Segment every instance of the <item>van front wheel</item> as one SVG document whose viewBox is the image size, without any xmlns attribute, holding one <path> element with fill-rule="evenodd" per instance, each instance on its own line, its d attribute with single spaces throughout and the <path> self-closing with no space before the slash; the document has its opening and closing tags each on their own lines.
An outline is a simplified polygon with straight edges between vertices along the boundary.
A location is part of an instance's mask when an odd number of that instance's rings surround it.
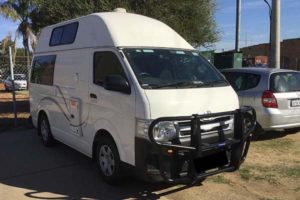
<svg viewBox="0 0 300 200">
<path fill-rule="evenodd" d="M 104 137 L 105 138 L 101 138 L 98 144 L 96 158 L 98 167 L 103 178 L 107 183 L 111 184 L 115 184 L 120 180 L 121 176 L 121 163 L 118 151 L 115 144 L 110 138 Z"/>
</svg>

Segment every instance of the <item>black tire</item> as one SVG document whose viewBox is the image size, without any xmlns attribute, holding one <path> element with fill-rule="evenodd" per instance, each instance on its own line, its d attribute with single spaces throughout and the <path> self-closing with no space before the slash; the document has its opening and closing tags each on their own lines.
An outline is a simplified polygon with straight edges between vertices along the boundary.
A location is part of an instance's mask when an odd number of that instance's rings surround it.
<svg viewBox="0 0 300 200">
<path fill-rule="evenodd" d="M 54 145 L 55 141 L 52 134 L 50 125 L 47 117 L 46 114 L 42 113 L 39 119 L 38 124 L 38 135 L 40 136 L 43 143 L 46 147 L 49 147 Z"/>
<path fill-rule="evenodd" d="M 256 128 L 254 131 L 254 132 L 250 133 L 250 136 L 242 143 L 234 145 L 231 152 L 231 164 L 237 168 L 235 169 L 239 169 L 240 164 L 244 162 L 243 158 L 242 157 L 246 152 L 244 151 L 248 151 L 249 145 L 249 141 L 251 141 L 252 135 L 253 133 L 254 135 L 257 130 Z M 254 122 L 255 123 L 252 119 L 252 117 L 249 113 L 245 113 L 243 121 L 244 131 L 249 131 L 252 126 L 254 126 Z M 254 127 L 257 128 L 257 127 L 258 126 Z"/>
<path fill-rule="evenodd" d="M 116 184 L 120 181 L 122 177 L 121 168 L 121 163 L 119 154 L 116 146 L 114 142 L 111 138 L 107 137 L 101 137 L 99 141 L 97 147 L 96 155 L 95 155 L 98 168 L 103 178 L 107 183 L 115 185 Z"/>
<path fill-rule="evenodd" d="M 9 91 L 8 87 L 4 84 L 5 91 L 8 92 Z"/>
<path fill-rule="evenodd" d="M 254 122 L 255 123 L 252 119 L 252 117 L 249 113 L 245 113 L 244 117 L 244 121 L 243 124 L 244 122 L 244 127 L 246 131 L 249 130 L 253 125 L 254 127 Z M 255 127 L 256 128 L 257 128 L 257 126 Z M 256 129 L 255 130 L 256 133 Z"/>
<path fill-rule="evenodd" d="M 243 142 L 243 143 L 235 145 L 232 150 L 231 153 L 231 162 L 230 160 L 231 165 L 235 167 L 235 170 L 238 170 L 243 161 L 242 158 L 243 153 L 245 148 L 246 142 Z"/>
</svg>

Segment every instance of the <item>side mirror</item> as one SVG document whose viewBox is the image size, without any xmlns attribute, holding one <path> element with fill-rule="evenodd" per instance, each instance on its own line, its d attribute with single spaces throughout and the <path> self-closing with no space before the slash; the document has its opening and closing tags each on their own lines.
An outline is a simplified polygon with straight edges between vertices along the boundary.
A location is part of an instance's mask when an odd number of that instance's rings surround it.
<svg viewBox="0 0 300 200">
<path fill-rule="evenodd" d="M 110 75 L 106 76 L 104 81 L 104 85 L 103 85 L 106 90 L 116 91 L 127 94 L 131 94 L 131 89 L 129 84 L 127 80 L 123 77 L 119 75 Z"/>
</svg>

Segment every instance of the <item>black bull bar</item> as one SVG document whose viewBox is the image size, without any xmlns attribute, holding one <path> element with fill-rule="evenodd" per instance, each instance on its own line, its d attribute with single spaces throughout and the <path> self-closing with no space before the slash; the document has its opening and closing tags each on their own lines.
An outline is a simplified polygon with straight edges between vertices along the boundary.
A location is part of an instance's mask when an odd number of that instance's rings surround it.
<svg viewBox="0 0 300 200">
<path fill-rule="evenodd" d="M 251 107 L 243 107 L 234 111 L 199 115 L 197 114 L 191 116 L 173 117 L 164 117 L 154 120 L 149 127 L 149 137 L 151 142 L 159 151 L 160 161 L 166 155 L 166 151 L 174 153 L 168 156 L 174 159 L 171 165 L 176 165 L 179 153 L 182 158 L 186 159 L 189 163 L 187 175 L 183 177 L 177 176 L 174 177 L 170 176 L 166 176 L 165 170 L 163 166 L 160 166 L 160 172 L 165 181 L 170 182 L 194 181 L 201 180 L 209 176 L 224 172 L 229 172 L 237 170 L 246 158 L 249 148 L 251 139 L 256 127 L 256 111 Z M 191 141 L 189 146 L 171 142 L 159 142 L 154 139 L 153 134 L 153 129 L 159 122 L 172 121 L 188 121 L 189 119 L 191 123 Z M 202 131 L 201 126 L 205 120 L 205 119 L 218 117 L 228 115 L 234 115 L 234 128 L 233 137 L 225 139 L 219 135 L 219 142 L 212 144 L 204 143 L 201 136 Z M 194 160 L 205 156 L 209 154 L 212 155 L 221 151 L 226 151 L 230 154 L 227 165 L 215 166 L 213 170 L 200 171 L 196 169 Z M 209 163 L 203 163 L 203 161 L 197 164 L 209 165 Z M 206 162 L 210 162 L 214 160 L 204 161 Z"/>
</svg>

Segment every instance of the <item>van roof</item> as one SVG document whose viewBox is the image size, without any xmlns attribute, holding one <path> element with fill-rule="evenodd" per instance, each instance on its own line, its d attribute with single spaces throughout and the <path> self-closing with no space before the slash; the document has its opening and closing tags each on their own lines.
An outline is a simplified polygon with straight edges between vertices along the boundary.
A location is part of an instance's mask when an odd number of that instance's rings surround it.
<svg viewBox="0 0 300 200">
<path fill-rule="evenodd" d="M 36 53 L 49 52 L 53 51 L 79 48 L 98 47 L 140 47 L 190 49 L 195 49 L 189 44 L 183 38 L 167 25 L 155 19 L 136 14 L 120 12 L 104 12 L 102 13 L 95 13 L 46 27 L 42 30 L 36 50 Z M 74 22 L 79 22 L 75 41 L 71 44 L 54 46 L 49 45 L 50 40 L 53 28 L 68 24 Z"/>
</svg>

